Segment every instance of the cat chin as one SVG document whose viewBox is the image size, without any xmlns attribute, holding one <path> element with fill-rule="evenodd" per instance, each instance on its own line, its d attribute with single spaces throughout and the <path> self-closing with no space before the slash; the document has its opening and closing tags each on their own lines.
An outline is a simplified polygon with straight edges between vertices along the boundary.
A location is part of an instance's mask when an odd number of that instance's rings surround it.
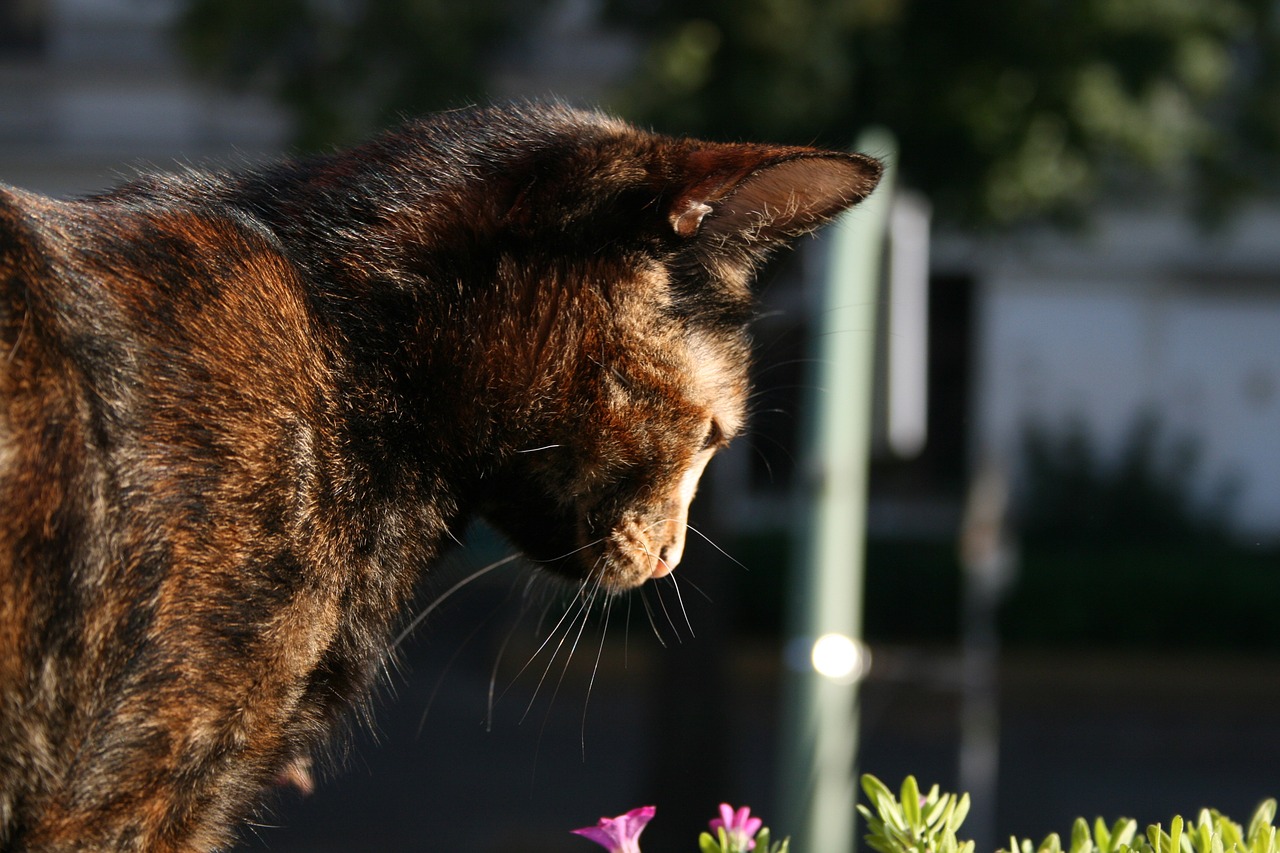
<svg viewBox="0 0 1280 853">
<path fill-rule="evenodd" d="M 509 513 L 500 507 L 494 507 L 485 513 L 485 519 L 499 531 L 539 569 L 589 593 L 596 588 L 610 594 L 622 593 L 641 586 L 651 578 L 669 573 L 671 567 L 660 558 L 659 546 L 642 533 L 647 527 L 638 516 L 616 521 L 604 537 L 589 534 L 587 521 L 580 517 L 576 522 L 562 514 L 552 514 L 544 498 L 541 516 L 532 512 Z"/>
<path fill-rule="evenodd" d="M 624 593 L 641 586 L 651 578 L 667 573 L 664 563 L 662 569 L 656 569 L 648 559 L 643 557 L 638 558 L 625 553 L 611 553 L 614 549 L 598 546 L 581 550 L 571 555 L 555 559 L 540 559 L 526 552 L 540 569 L 561 578 L 570 586 L 577 587 L 588 593 L 595 588 L 612 595 Z"/>
</svg>

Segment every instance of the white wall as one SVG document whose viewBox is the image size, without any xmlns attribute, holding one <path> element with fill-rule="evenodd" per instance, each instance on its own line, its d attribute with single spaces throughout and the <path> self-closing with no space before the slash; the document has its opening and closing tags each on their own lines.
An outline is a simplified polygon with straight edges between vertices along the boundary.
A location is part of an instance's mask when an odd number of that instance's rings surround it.
<svg viewBox="0 0 1280 853">
<path fill-rule="evenodd" d="M 1240 487 L 1233 522 L 1242 535 L 1267 538 L 1280 537 L 1280 266 L 1275 281 L 1228 285 L 1213 282 L 1211 274 L 1198 280 L 1090 278 L 1083 270 L 1059 279 L 1043 272 L 994 275 L 985 281 L 978 307 L 976 416 L 979 452 L 1016 453 L 1021 428 L 1030 420 L 1049 425 L 1080 419 L 1104 447 L 1115 450 L 1141 411 L 1153 410 L 1162 416 L 1168 436 L 1195 438 L 1202 452 L 1200 490 L 1206 495 L 1229 478 Z"/>
</svg>

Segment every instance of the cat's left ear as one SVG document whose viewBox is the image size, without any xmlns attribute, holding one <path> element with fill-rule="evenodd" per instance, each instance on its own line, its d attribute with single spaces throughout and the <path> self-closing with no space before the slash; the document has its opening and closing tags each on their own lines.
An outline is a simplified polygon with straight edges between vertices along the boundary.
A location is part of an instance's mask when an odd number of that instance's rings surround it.
<svg viewBox="0 0 1280 853">
<path fill-rule="evenodd" d="M 840 212 L 867 197 L 879 182 L 882 169 L 880 162 L 862 155 L 799 148 L 759 148 L 752 146 L 726 146 L 695 152 L 689 159 L 688 183 L 674 198 L 668 210 L 668 222 L 679 237 L 690 238 L 701 235 L 751 243 L 770 243 L 793 238 L 816 228 Z"/>
</svg>

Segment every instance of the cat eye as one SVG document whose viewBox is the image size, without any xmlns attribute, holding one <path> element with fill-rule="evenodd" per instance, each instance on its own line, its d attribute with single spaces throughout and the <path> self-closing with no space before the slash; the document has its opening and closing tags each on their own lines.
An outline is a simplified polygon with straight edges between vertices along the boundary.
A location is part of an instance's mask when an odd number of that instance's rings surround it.
<svg viewBox="0 0 1280 853">
<path fill-rule="evenodd" d="M 724 445 L 726 442 L 725 434 L 717 421 L 713 419 L 710 423 L 701 448 L 703 451 Z"/>
</svg>

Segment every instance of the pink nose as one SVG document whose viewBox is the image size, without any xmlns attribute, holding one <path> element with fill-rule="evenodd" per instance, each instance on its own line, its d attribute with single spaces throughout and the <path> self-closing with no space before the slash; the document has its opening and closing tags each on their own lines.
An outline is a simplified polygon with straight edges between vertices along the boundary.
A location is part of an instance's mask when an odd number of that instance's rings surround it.
<svg viewBox="0 0 1280 853">
<path fill-rule="evenodd" d="M 652 574 L 652 578 L 660 578 L 670 573 L 675 567 L 675 563 L 669 561 L 670 547 L 664 546 L 661 551 Z"/>
<path fill-rule="evenodd" d="M 677 533 L 671 541 L 661 547 L 652 575 L 653 578 L 659 578 L 671 573 L 681 561 L 683 549 L 683 541 Z"/>
</svg>

